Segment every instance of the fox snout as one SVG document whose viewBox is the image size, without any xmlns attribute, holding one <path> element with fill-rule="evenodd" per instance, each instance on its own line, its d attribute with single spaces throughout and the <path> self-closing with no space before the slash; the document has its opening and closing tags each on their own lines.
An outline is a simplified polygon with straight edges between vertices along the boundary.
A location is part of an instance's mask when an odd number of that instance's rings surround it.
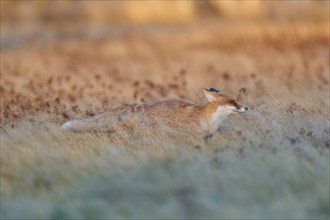
<svg viewBox="0 0 330 220">
<path fill-rule="evenodd" d="M 238 108 L 234 111 L 239 112 L 246 112 L 248 109 L 248 107 L 242 107 L 244 106 L 240 107 L 236 107 Z"/>
</svg>

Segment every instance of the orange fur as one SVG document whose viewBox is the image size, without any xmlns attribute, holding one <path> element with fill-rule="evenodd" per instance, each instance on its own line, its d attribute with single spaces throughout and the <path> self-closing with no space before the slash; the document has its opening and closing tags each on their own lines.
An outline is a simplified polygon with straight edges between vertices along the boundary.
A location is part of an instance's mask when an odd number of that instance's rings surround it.
<svg viewBox="0 0 330 220">
<path fill-rule="evenodd" d="M 187 128 L 194 131 L 203 132 L 212 132 L 216 131 L 220 123 L 228 115 L 234 112 L 242 112 L 247 110 L 247 108 L 242 106 L 236 99 L 236 98 L 226 93 L 220 92 L 214 89 L 212 90 L 203 89 L 204 93 L 208 100 L 206 104 L 201 106 L 181 100 L 168 100 L 152 104 L 132 105 L 128 105 L 97 116 L 85 119 L 71 121 L 64 124 L 61 128 L 73 130 L 91 130 L 97 128 L 110 129 L 111 125 L 118 124 L 125 124 L 126 122 L 135 123 L 144 123 L 148 121 L 153 121 L 160 122 L 169 126 L 172 128 Z"/>
</svg>

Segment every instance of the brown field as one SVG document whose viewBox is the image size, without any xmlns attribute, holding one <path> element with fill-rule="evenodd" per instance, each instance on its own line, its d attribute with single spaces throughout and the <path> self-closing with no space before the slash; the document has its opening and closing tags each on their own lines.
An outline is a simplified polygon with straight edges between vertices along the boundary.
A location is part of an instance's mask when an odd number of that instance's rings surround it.
<svg viewBox="0 0 330 220">
<path fill-rule="evenodd" d="M 184 27 L 184 33 L 179 27 L 173 30 L 169 27 L 160 30 L 154 29 L 130 30 L 119 32 L 117 36 L 105 37 L 100 39 L 67 41 L 44 46 L 27 46 L 20 49 L 2 51 L 1 57 L 1 81 L 0 88 L 2 100 L 0 107 L 2 124 L 5 125 L 25 116 L 49 115 L 51 121 L 59 123 L 72 118 L 91 115 L 107 109 L 130 103 L 149 102 L 171 98 L 180 98 L 199 103 L 203 102 L 201 88 L 212 86 L 238 95 L 242 90 L 247 101 L 253 109 L 257 104 L 257 100 L 261 98 L 268 102 L 289 107 L 290 105 L 298 108 L 304 103 L 308 103 L 311 111 L 321 109 L 325 110 L 330 106 L 327 101 L 329 82 L 328 24 L 288 24 L 270 25 L 266 23 L 259 26 L 251 24 L 237 25 L 233 27 L 225 24 L 199 25 Z"/>
<path fill-rule="evenodd" d="M 1 114 L 1 217 L 6 218 L 46 218 L 165 217 L 188 218 L 192 217 L 247 218 L 329 218 L 329 149 L 330 145 L 329 60 L 329 22 L 215 22 L 209 21 L 183 25 L 131 27 L 110 31 L 100 37 L 87 36 L 59 41 L 39 43 L 1 50 L 0 110 Z M 61 132 L 58 128 L 65 121 L 94 115 L 126 104 L 151 102 L 173 98 L 183 99 L 200 104 L 205 102 L 201 91 L 203 87 L 212 87 L 232 93 L 251 109 L 245 114 L 232 115 L 212 138 L 193 137 L 188 133 L 181 133 L 160 127 L 156 132 L 136 125 L 134 134 L 128 137 L 103 134 L 74 134 Z"/>
</svg>

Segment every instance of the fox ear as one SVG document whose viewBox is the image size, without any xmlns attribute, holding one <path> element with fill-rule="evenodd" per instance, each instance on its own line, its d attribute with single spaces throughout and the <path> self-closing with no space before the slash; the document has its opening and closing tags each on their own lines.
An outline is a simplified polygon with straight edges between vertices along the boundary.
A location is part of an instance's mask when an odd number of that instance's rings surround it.
<svg viewBox="0 0 330 220">
<path fill-rule="evenodd" d="M 207 89 L 203 89 L 204 94 L 209 102 L 215 101 L 216 99 L 215 93 L 213 92 L 208 91 Z"/>
</svg>

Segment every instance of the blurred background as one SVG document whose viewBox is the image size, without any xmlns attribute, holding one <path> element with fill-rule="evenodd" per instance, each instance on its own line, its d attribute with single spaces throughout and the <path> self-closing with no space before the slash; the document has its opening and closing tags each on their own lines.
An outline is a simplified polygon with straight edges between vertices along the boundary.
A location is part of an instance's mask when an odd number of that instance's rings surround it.
<svg viewBox="0 0 330 220">
<path fill-rule="evenodd" d="M 4 121 L 10 122 L 26 115 L 38 115 L 44 113 L 52 116 L 58 124 L 66 120 L 96 113 L 107 108 L 129 103 L 154 101 L 171 98 L 187 99 L 197 103 L 201 101 L 200 87 L 215 87 L 231 92 L 241 91 L 243 86 L 250 92 L 248 96 L 253 100 L 264 97 L 266 91 L 277 97 L 286 97 L 280 100 L 289 103 L 295 100 L 294 92 L 301 97 L 308 90 L 308 97 L 324 104 L 328 100 L 329 56 L 329 0 L 291 0 L 283 1 L 245 0 L 237 1 L 227 0 L 155 1 L 57 0 L 29 0 L 23 1 L 1 0 L 0 33 L 1 59 L 1 70 L 0 93 L 2 97 L 0 108 Z"/>
<path fill-rule="evenodd" d="M 207 20 L 226 21 L 250 21 L 254 22 L 261 21 L 300 21 L 317 22 L 328 20 L 329 12 L 329 1 L 325 0 L 299 0 L 277 1 L 250 0 L 240 1 L 221 0 L 217 1 L 211 0 L 173 1 L 100 1 L 96 0 L 90 1 L 68 0 L 29 0 L 23 1 L 1 0 L 1 14 L 0 18 L 1 32 L 0 48 L 5 48 L 19 45 L 30 42 L 47 42 L 62 39 L 82 37 L 94 37 L 110 35 L 132 28 L 132 26 L 143 26 L 147 25 L 157 27 L 181 24 L 189 24 Z"/>
</svg>

